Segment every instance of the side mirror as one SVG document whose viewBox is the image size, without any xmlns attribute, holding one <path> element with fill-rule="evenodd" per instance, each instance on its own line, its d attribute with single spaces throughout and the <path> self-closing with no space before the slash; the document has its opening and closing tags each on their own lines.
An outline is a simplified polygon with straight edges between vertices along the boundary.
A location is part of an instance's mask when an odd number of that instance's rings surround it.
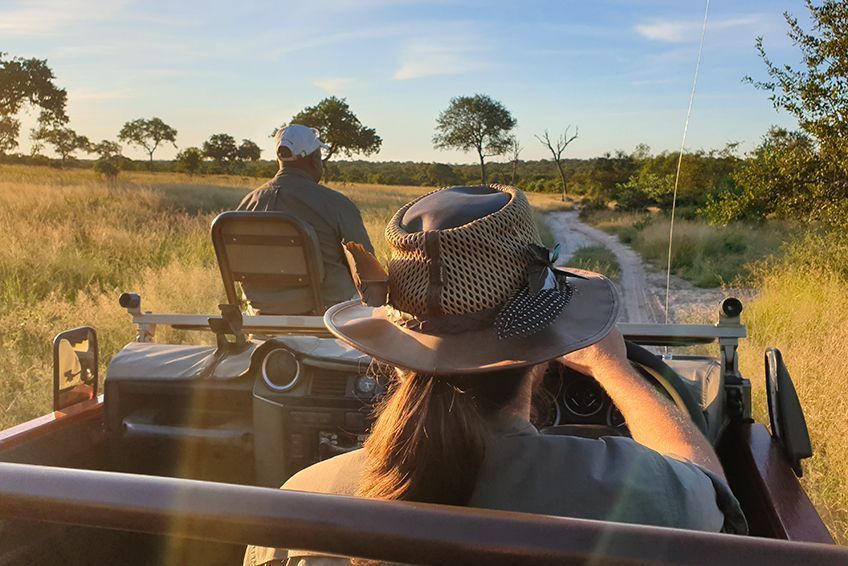
<svg viewBox="0 0 848 566">
<path fill-rule="evenodd" d="M 775 348 L 770 348 L 765 351 L 766 391 L 772 436 L 777 440 L 795 473 L 800 478 L 803 474 L 801 460 L 812 456 L 812 449 L 807 426 L 801 405 L 791 378 L 782 358 L 781 352 Z"/>
<path fill-rule="evenodd" d="M 98 349 L 96 333 L 94 329 L 86 326 L 64 331 L 55 337 L 53 343 L 53 410 L 58 411 L 85 400 L 93 399 L 97 396 L 98 386 Z"/>
</svg>

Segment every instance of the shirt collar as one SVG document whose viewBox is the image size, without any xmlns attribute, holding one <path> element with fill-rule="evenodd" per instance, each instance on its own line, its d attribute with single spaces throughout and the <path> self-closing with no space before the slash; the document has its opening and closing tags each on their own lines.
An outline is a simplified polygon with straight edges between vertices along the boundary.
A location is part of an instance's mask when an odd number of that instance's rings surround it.
<svg viewBox="0 0 848 566">
<path fill-rule="evenodd" d="M 538 430 L 527 420 L 515 414 L 498 414 L 488 418 L 490 426 L 495 436 L 507 437 L 510 436 L 533 436 L 539 434 Z"/>
<path fill-rule="evenodd" d="M 289 176 L 289 175 L 302 177 L 310 181 L 314 182 L 314 179 L 305 171 L 296 167 L 288 167 L 279 170 L 276 177 L 284 176 Z"/>
</svg>

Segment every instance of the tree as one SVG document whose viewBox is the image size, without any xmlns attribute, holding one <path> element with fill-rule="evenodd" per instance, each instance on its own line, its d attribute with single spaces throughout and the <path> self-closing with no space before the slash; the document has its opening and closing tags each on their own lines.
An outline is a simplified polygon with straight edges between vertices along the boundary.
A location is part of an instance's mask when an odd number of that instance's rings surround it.
<svg viewBox="0 0 848 566">
<path fill-rule="evenodd" d="M 545 130 L 543 137 L 535 136 L 540 142 L 548 148 L 552 155 L 559 173 L 562 187 L 562 201 L 566 200 L 567 187 L 566 180 L 566 176 L 562 164 L 562 154 L 569 144 L 573 142 L 578 137 L 579 129 L 575 127 L 575 133 L 569 137 L 570 124 L 555 142 L 551 140 L 548 131 Z"/>
<path fill-rule="evenodd" d="M 51 144 L 60 156 L 63 164 L 79 150 L 91 153 L 91 144 L 87 137 L 78 134 L 72 129 L 65 127 L 60 127 L 48 128 L 43 126 L 32 131 L 32 138 L 38 142 Z"/>
<path fill-rule="evenodd" d="M 256 161 L 260 159 L 261 155 L 261 148 L 254 142 L 248 139 L 243 139 L 236 152 L 236 158 L 241 161 Z"/>
<path fill-rule="evenodd" d="M 516 121 L 505 107 L 499 102 L 486 95 L 477 94 L 473 96 L 464 96 L 452 98 L 448 108 L 439 115 L 433 141 L 435 149 L 455 149 L 463 151 L 475 150 L 479 157 L 482 183 L 487 184 L 485 157 L 502 154 L 508 150 L 511 139 L 510 132 L 516 126 Z"/>
<path fill-rule="evenodd" d="M 121 156 L 122 146 L 116 142 L 108 140 L 102 140 L 102 141 L 91 146 L 91 153 L 94 153 L 98 155 L 100 159 L 108 159 Z"/>
<path fill-rule="evenodd" d="M 764 62 L 770 80 L 756 81 L 749 76 L 744 79 L 758 88 L 771 93 L 769 97 L 776 109 L 787 111 L 797 119 L 802 133 L 794 134 L 777 129 L 771 131 L 753 157 L 762 163 L 747 166 L 737 181 L 747 183 L 742 194 L 748 194 L 754 203 L 770 199 L 784 203 L 773 213 L 792 217 L 799 216 L 808 220 L 815 219 L 834 224 L 844 224 L 848 198 L 848 154 L 845 150 L 845 141 L 848 137 L 848 35 L 845 31 L 848 20 L 848 2 L 836 0 L 825 0 L 817 5 L 811 0 L 805 0 L 812 24 L 812 32 L 803 30 L 797 18 L 788 13 L 783 14 L 789 29 L 787 35 L 800 50 L 802 66 L 773 63 L 767 54 L 761 37 L 757 38 L 755 46 Z M 799 185 L 785 185 L 781 179 L 765 177 L 776 170 L 795 180 Z M 797 187 L 804 187 L 804 198 L 798 198 Z M 736 206 L 745 207 L 749 201 L 739 200 Z M 788 191 L 780 195 L 774 191 Z"/>
<path fill-rule="evenodd" d="M 520 152 L 524 149 L 516 136 L 512 136 L 509 147 L 509 152 L 512 164 L 512 171 L 510 183 L 511 185 L 515 184 L 517 176 L 517 169 L 520 159 Z"/>
<path fill-rule="evenodd" d="M 194 147 L 190 147 L 179 152 L 176 158 L 181 170 L 192 176 L 198 173 L 203 159 L 203 152 L 198 148 Z"/>
<path fill-rule="evenodd" d="M 213 134 L 208 140 L 204 142 L 202 150 L 204 156 L 214 160 L 218 166 L 229 170 L 230 163 L 237 158 L 238 150 L 235 139 L 230 134 Z"/>
<path fill-rule="evenodd" d="M 153 170 L 153 156 L 155 151 L 162 142 L 170 142 L 176 149 L 176 141 L 177 130 L 167 124 L 158 117 L 154 117 L 150 119 L 145 119 L 141 118 L 125 123 L 121 129 L 118 136 L 121 141 L 143 148 L 149 154 L 149 169 Z"/>
<path fill-rule="evenodd" d="M 291 118 L 290 124 L 299 124 L 315 128 L 319 131 L 321 141 L 329 146 L 323 157 L 325 165 L 334 155 L 339 154 L 350 157 L 356 154 L 370 155 L 379 152 L 382 142 L 381 137 L 377 135 L 375 129 L 364 126 L 356 115 L 351 111 L 346 99 L 332 96 L 320 101 L 317 105 L 306 108 Z"/>
<path fill-rule="evenodd" d="M 68 119 L 65 110 L 67 98 L 66 91 L 57 87 L 54 82 L 55 77 L 46 60 L 15 58 L 7 59 L 7 53 L 0 52 L 0 155 L 17 147 L 17 140 L 20 130 L 20 121 L 14 117 L 26 106 L 36 107 L 41 110 L 38 119 L 40 128 L 57 127 L 67 123 Z"/>
</svg>

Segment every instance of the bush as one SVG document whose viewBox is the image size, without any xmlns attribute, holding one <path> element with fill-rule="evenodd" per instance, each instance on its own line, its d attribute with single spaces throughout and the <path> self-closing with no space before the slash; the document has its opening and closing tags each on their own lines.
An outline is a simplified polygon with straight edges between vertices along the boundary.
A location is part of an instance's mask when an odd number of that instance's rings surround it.
<svg viewBox="0 0 848 566">
<path fill-rule="evenodd" d="M 577 249 L 575 253 L 567 262 L 568 266 L 596 272 L 604 275 L 611 279 L 616 280 L 620 277 L 621 271 L 620 267 L 614 254 L 606 247 L 602 245 L 593 245 Z"/>
</svg>

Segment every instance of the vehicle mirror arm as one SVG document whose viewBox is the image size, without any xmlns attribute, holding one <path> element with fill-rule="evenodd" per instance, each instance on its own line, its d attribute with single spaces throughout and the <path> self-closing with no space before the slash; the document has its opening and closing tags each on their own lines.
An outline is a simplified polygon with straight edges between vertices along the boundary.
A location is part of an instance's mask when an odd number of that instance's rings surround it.
<svg viewBox="0 0 848 566">
<path fill-rule="evenodd" d="M 752 417 L 751 385 L 749 380 L 743 378 L 739 372 L 738 361 L 738 337 L 723 337 L 719 339 L 721 369 L 730 413 L 734 420 L 745 422 L 753 422 Z M 731 297 L 722 301 L 719 311 L 719 320 L 716 327 L 741 327 L 741 313 L 744 307 L 739 299 Z"/>
<path fill-rule="evenodd" d="M 212 329 L 216 336 L 218 351 L 236 353 L 243 351 L 247 345 L 246 337 L 242 331 L 243 325 L 243 318 L 238 306 L 229 304 L 220 304 L 221 318 L 208 318 L 209 327 Z M 232 336 L 233 342 L 227 337 Z"/>
<path fill-rule="evenodd" d="M 144 314 L 141 309 L 141 298 L 139 294 L 131 292 L 123 292 L 119 298 L 119 305 L 127 310 L 133 321 Z M 151 323 L 141 322 L 135 322 L 138 332 L 136 339 L 137 342 L 153 342 L 155 337 L 156 325 Z"/>
</svg>

